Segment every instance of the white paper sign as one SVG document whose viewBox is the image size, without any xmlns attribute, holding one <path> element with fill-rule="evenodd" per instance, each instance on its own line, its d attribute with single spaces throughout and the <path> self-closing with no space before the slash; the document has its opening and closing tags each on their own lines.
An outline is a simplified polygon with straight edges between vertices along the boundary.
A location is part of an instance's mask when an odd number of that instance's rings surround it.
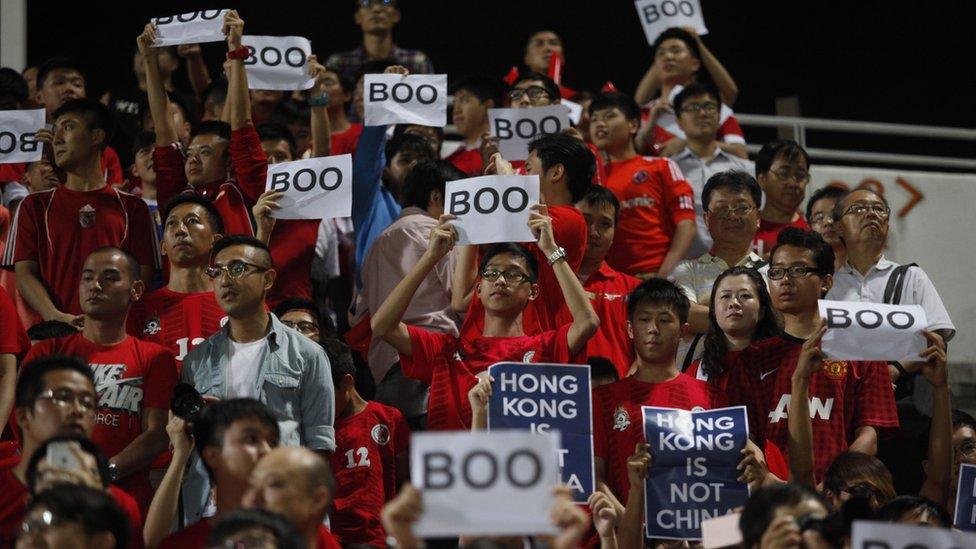
<svg viewBox="0 0 976 549">
<path fill-rule="evenodd" d="M 852 532 L 851 549 L 942 549 L 957 548 L 962 549 L 976 547 L 976 535 L 943 528 L 902 524 L 886 522 L 862 521 L 853 521 Z"/>
<path fill-rule="evenodd" d="M 526 176 L 482 176 L 446 182 L 447 205 L 446 212 L 458 217 L 453 223 L 458 233 L 458 245 L 508 242 L 532 242 L 536 240 L 528 224 L 531 206 L 539 203 L 540 185 L 538 175 Z"/>
<path fill-rule="evenodd" d="M 275 164 L 268 167 L 266 189 L 285 192 L 279 203 L 280 208 L 273 213 L 276 219 L 323 219 L 350 216 L 352 203 L 352 158 L 350 154 L 316 158 Z"/>
<path fill-rule="evenodd" d="M 364 81 L 364 104 L 365 126 L 372 126 L 405 123 L 437 127 L 444 127 L 447 122 L 447 74 L 432 75 L 366 74 Z"/>
<path fill-rule="evenodd" d="M 743 540 L 739 524 L 741 513 L 729 513 L 729 514 L 701 521 L 701 532 L 703 549 L 719 549 L 727 547 L 739 547 Z"/>
<path fill-rule="evenodd" d="M 560 103 L 562 105 L 569 110 L 569 118 L 573 125 L 578 125 L 582 114 L 582 105 L 566 99 L 562 99 Z"/>
<path fill-rule="evenodd" d="M 525 160 L 529 157 L 528 144 L 536 138 L 546 134 L 558 133 L 564 129 L 570 127 L 569 110 L 561 105 L 552 105 L 543 107 L 492 109 L 488 109 L 491 135 L 499 138 L 499 151 L 505 160 Z"/>
<path fill-rule="evenodd" d="M 635 0 L 635 6 L 649 45 L 653 45 L 658 36 L 669 28 L 676 27 L 693 26 L 699 35 L 707 34 L 708 30 L 705 25 L 699 0 Z"/>
<path fill-rule="evenodd" d="M 498 536 L 544 534 L 554 534 L 555 530 L 548 517 L 554 500 L 553 489 L 559 480 L 556 453 L 558 442 L 556 433 L 534 434 L 522 430 L 485 432 L 431 432 L 415 433 L 410 440 L 411 482 L 421 490 L 423 501 L 423 513 L 415 527 L 416 534 L 421 537 L 441 537 L 463 535 L 485 535 Z"/>
<path fill-rule="evenodd" d="M 43 145 L 35 140 L 35 135 L 38 130 L 45 127 L 45 109 L 32 109 L 30 110 L 14 110 L 0 111 L 0 164 L 7 163 L 34 162 L 40 160 L 43 150 Z"/>
<path fill-rule="evenodd" d="M 248 48 L 250 54 L 244 59 L 249 89 L 293 91 L 291 90 L 305 90 L 314 86 L 316 80 L 309 75 L 307 61 L 311 53 L 311 44 L 307 38 L 296 36 L 283 37 L 244 35 L 242 39 L 242 46 Z"/>
<path fill-rule="evenodd" d="M 175 15 L 154 18 L 152 22 L 156 28 L 157 37 L 153 47 L 160 47 L 184 44 L 214 42 L 226 40 L 222 30 L 224 17 L 228 10 L 223 8 L 222 10 L 204 10 Z"/>
<path fill-rule="evenodd" d="M 925 313 L 920 305 L 892 305 L 862 302 L 848 302 L 820 300 L 818 304 L 821 318 L 826 319 L 828 328 L 822 340 L 822 350 L 829 358 L 841 360 L 921 360 L 918 354 L 928 346 L 922 332 L 928 325 Z"/>
</svg>

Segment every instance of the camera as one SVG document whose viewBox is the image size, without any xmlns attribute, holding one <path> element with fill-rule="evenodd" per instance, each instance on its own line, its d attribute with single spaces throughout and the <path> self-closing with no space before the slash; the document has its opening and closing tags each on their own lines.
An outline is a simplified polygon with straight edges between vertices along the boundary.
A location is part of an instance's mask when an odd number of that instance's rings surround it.
<svg viewBox="0 0 976 549">
<path fill-rule="evenodd" d="M 205 402 L 203 398 L 197 390 L 192 385 L 184 383 L 179 383 L 174 388 L 170 409 L 175 415 L 188 422 L 194 422 L 197 418 L 205 406 Z"/>
</svg>

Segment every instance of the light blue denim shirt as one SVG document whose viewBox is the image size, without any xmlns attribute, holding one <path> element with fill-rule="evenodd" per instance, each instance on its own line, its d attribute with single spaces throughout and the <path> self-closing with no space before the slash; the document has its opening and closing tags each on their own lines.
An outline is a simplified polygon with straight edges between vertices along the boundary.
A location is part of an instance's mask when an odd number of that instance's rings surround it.
<svg viewBox="0 0 976 549">
<path fill-rule="evenodd" d="M 261 355 L 254 393 L 261 402 L 267 405 L 278 421 L 281 436 L 280 443 L 285 446 L 304 446 L 314 450 L 335 451 L 334 416 L 335 396 L 329 360 L 320 345 L 281 323 L 274 314 L 269 313 L 271 328 L 266 337 L 268 345 Z M 227 398 L 227 369 L 230 353 L 229 323 L 187 354 L 183 362 L 182 381 L 191 384 L 203 395 Z M 209 491 L 209 484 L 205 470 L 197 458 L 184 479 L 184 503 L 188 524 L 202 518 Z"/>
</svg>

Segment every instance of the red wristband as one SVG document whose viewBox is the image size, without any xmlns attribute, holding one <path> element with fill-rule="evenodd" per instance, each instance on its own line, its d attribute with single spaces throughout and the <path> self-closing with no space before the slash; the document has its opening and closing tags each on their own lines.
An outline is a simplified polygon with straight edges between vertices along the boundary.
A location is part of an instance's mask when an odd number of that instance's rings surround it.
<svg viewBox="0 0 976 549">
<path fill-rule="evenodd" d="M 250 50 L 245 46 L 243 46 L 238 49 L 230 51 L 228 51 L 226 55 L 228 59 L 244 59 L 250 55 Z"/>
</svg>

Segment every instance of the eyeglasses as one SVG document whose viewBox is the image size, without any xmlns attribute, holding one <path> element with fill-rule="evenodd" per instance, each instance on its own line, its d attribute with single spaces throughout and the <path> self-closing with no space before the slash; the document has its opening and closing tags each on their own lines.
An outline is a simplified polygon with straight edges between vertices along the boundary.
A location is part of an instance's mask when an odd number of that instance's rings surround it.
<svg viewBox="0 0 976 549">
<path fill-rule="evenodd" d="M 395 6 L 395 0 L 361 0 L 358 2 L 361 8 L 367 8 L 374 4 L 377 4 L 383 6 Z"/>
<path fill-rule="evenodd" d="M 784 181 L 792 179 L 800 183 L 805 183 L 810 180 L 810 176 L 809 172 L 797 170 L 798 171 L 791 171 L 787 169 L 781 169 L 772 172 L 777 178 Z"/>
<path fill-rule="evenodd" d="M 517 284 L 530 280 L 530 276 L 518 269 L 510 269 L 506 271 L 502 271 L 495 269 L 486 269 L 481 273 L 483 279 L 489 281 L 494 281 L 501 277 L 503 277 L 505 281 Z"/>
<path fill-rule="evenodd" d="M 958 446 L 953 449 L 955 453 L 967 458 L 976 458 L 976 440 L 970 439 L 963 442 Z"/>
<path fill-rule="evenodd" d="M 241 278 L 245 275 L 248 266 L 253 268 L 252 273 L 258 273 L 267 271 L 270 269 L 242 261 L 234 261 L 226 265 L 215 265 L 208 268 L 205 273 L 208 277 L 214 280 L 218 279 L 225 272 L 231 279 L 236 280 Z"/>
<path fill-rule="evenodd" d="M 709 214 L 715 216 L 726 219 L 731 217 L 734 215 L 741 218 L 752 212 L 755 208 L 751 206 L 743 205 L 732 207 L 713 210 L 709 210 Z"/>
<path fill-rule="evenodd" d="M 694 103 L 682 105 L 680 112 L 682 113 L 686 112 L 694 114 L 702 111 L 708 114 L 716 113 L 719 109 L 719 105 L 712 102 L 707 102 L 705 103 Z"/>
<path fill-rule="evenodd" d="M 527 94 L 530 100 L 537 100 L 544 97 L 551 98 L 548 91 L 544 88 L 539 86 L 530 86 L 524 89 L 514 89 L 508 92 L 509 98 L 514 101 L 520 99 Z"/>
<path fill-rule="evenodd" d="M 56 405 L 60 407 L 68 407 L 76 404 L 81 407 L 84 411 L 89 412 L 93 411 L 96 406 L 95 397 L 89 393 L 78 393 L 66 388 L 59 388 L 57 389 L 49 389 L 39 394 L 37 399 L 42 399 L 49 400 Z"/>
<path fill-rule="evenodd" d="M 833 224 L 834 221 L 832 215 L 823 213 L 817 213 L 810 219 L 810 223 L 816 225 L 822 225 Z"/>
<path fill-rule="evenodd" d="M 815 268 L 802 265 L 796 265 L 788 267 L 770 267 L 768 271 L 768 276 L 770 280 L 779 280 L 788 275 L 790 279 L 803 278 L 811 274 L 820 274 L 819 270 Z"/>
<path fill-rule="evenodd" d="M 298 331 L 303 334 L 318 333 L 319 329 L 315 323 L 306 321 L 297 322 L 289 321 L 282 321 L 282 325 L 283 324 L 288 327 Z"/>
<path fill-rule="evenodd" d="M 869 211 L 875 214 L 882 219 L 887 219 L 890 213 L 888 208 L 883 203 L 855 203 L 846 209 L 842 216 L 852 213 L 859 216 L 866 215 Z"/>
</svg>

